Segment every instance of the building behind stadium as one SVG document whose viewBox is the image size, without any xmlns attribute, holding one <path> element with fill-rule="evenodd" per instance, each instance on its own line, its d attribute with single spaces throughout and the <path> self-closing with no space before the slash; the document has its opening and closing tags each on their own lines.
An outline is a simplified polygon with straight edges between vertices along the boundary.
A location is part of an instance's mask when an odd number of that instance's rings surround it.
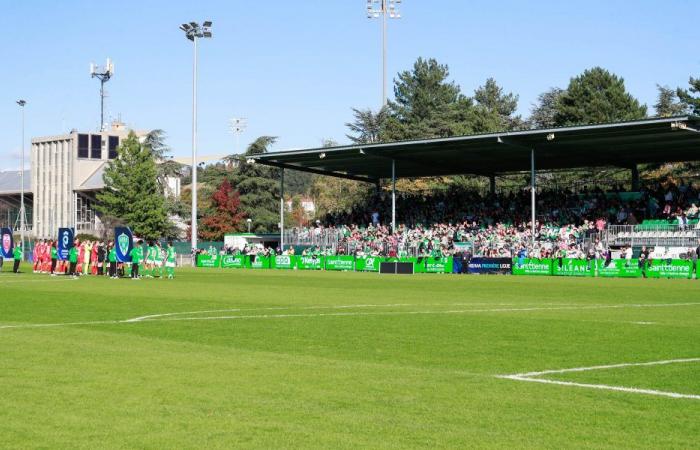
<svg viewBox="0 0 700 450">
<path fill-rule="evenodd" d="M 82 132 L 73 130 L 67 134 L 32 138 L 30 151 L 31 169 L 24 172 L 25 205 L 29 235 L 38 238 L 54 238 L 59 227 L 72 227 L 79 233 L 103 235 L 104 225 L 95 207 L 97 193 L 104 188 L 103 174 L 110 160 L 116 158 L 118 145 L 132 131 L 141 139 L 149 132 L 129 129 L 121 122 L 115 120 L 107 130 L 96 132 Z M 0 171 L 0 226 L 19 230 L 19 211 L 22 179 L 20 171 Z M 180 182 L 179 178 L 170 178 L 168 182 L 168 195 L 179 196 Z"/>
</svg>

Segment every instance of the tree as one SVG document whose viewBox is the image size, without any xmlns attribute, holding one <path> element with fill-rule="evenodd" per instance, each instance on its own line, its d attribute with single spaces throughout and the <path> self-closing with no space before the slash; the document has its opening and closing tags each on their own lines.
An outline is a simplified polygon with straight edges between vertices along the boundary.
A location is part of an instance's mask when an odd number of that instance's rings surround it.
<svg viewBox="0 0 700 450">
<path fill-rule="evenodd" d="M 533 107 L 531 114 L 528 120 L 529 123 L 532 128 L 549 128 L 557 126 L 556 118 L 558 103 L 565 91 L 555 87 L 539 95 L 536 103 Z"/>
<path fill-rule="evenodd" d="M 472 131 L 473 102 L 462 94 L 458 85 L 453 82 L 448 82 L 449 70 L 446 65 L 439 64 L 436 60 L 419 58 L 415 63 L 412 70 L 399 73 L 398 80 L 394 81 L 395 100 L 389 102 L 390 113 L 385 125 L 386 133 L 386 140 L 396 140 L 418 138 L 446 137 L 458 134 L 465 134 Z"/>
<path fill-rule="evenodd" d="M 658 117 L 671 117 L 681 115 L 686 113 L 688 108 L 687 106 L 681 102 L 677 101 L 678 96 L 676 91 L 666 86 L 656 85 L 659 92 L 657 102 L 654 106 Z"/>
<path fill-rule="evenodd" d="M 103 177 L 105 188 L 97 195 L 98 203 L 98 210 L 110 218 L 119 220 L 129 226 L 136 235 L 146 238 L 160 238 L 166 235 L 171 228 L 166 213 L 163 196 L 158 186 L 156 162 L 149 146 L 141 143 L 137 137 L 132 131 L 127 138 L 122 141 L 118 149 L 118 156 L 107 164 Z"/>
<path fill-rule="evenodd" d="M 475 90 L 474 100 L 476 103 L 476 109 L 474 117 L 476 120 L 475 131 L 480 132 L 488 132 L 510 130 L 518 128 L 523 124 L 521 117 L 514 115 L 517 109 L 519 96 L 512 93 L 505 94 L 502 89 L 493 78 L 488 78 L 483 86 L 481 86 Z"/>
<path fill-rule="evenodd" d="M 278 230 L 279 216 L 279 179 L 279 170 L 251 162 L 242 162 L 232 177 L 233 187 L 240 195 L 240 208 L 246 217 L 252 219 L 251 230 L 257 232 L 273 232 Z M 255 155 L 267 153 L 268 147 L 274 143 L 277 138 L 272 136 L 261 136 L 249 145 L 244 155 L 246 158 Z"/>
<path fill-rule="evenodd" d="M 700 78 L 696 78 L 690 77 L 689 82 L 690 86 L 689 90 L 678 88 L 676 93 L 681 102 L 690 110 L 692 114 L 696 115 L 700 115 L 700 95 L 694 96 L 691 94 L 700 94 Z"/>
<path fill-rule="evenodd" d="M 354 135 L 347 134 L 346 136 L 354 143 L 359 144 L 369 144 L 381 142 L 389 111 L 387 107 L 383 107 L 376 114 L 370 109 L 360 109 L 352 108 L 354 121 L 345 124 Z"/>
<path fill-rule="evenodd" d="M 222 240 L 225 234 L 237 231 L 241 222 L 246 216 L 239 210 L 240 204 L 240 197 L 238 192 L 233 190 L 232 186 L 228 180 L 223 180 L 211 197 L 213 205 L 213 211 L 205 216 L 201 222 L 201 226 L 199 233 L 202 238 L 208 240 Z"/>
<path fill-rule="evenodd" d="M 555 120 L 556 124 L 561 126 L 582 124 L 603 123 L 641 119 L 646 117 L 647 108 L 626 91 L 624 79 L 600 67 L 595 67 L 576 77 L 572 78 L 567 89 L 559 98 Z"/>
</svg>

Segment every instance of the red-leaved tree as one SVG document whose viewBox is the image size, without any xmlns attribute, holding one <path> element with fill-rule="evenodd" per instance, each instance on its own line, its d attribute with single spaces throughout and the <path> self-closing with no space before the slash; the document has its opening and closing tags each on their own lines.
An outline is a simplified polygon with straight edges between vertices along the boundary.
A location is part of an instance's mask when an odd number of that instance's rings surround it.
<svg viewBox="0 0 700 450">
<path fill-rule="evenodd" d="M 212 200 L 214 208 L 213 213 L 208 215 L 201 220 L 201 228 L 198 233 L 203 239 L 210 240 L 222 240 L 225 234 L 235 232 L 239 230 L 238 226 L 245 217 L 245 214 L 239 210 L 240 202 L 239 192 L 234 190 L 228 180 L 224 180 L 212 196 Z"/>
</svg>

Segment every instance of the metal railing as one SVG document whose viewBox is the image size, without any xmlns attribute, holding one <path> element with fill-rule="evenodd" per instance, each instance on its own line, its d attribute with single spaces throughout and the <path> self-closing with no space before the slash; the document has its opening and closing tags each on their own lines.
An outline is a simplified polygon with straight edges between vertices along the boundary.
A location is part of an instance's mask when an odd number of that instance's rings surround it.
<svg viewBox="0 0 700 450">
<path fill-rule="evenodd" d="M 661 225 L 609 225 L 604 232 L 604 239 L 607 244 L 611 246 L 654 246 L 677 247 L 695 247 L 700 239 L 700 228 L 692 227 L 682 227 L 678 225 L 665 224 Z"/>
</svg>

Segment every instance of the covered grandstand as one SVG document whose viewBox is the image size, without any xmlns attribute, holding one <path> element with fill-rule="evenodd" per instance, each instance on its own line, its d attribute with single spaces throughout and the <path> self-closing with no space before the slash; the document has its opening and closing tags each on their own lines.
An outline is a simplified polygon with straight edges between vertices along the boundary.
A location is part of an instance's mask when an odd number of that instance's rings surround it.
<svg viewBox="0 0 700 450">
<path fill-rule="evenodd" d="M 269 153 L 254 156 L 257 163 L 282 169 L 282 193 L 284 193 L 284 168 L 377 184 L 382 180 L 391 180 L 391 228 L 396 230 L 397 220 L 395 180 L 399 178 L 408 178 L 466 174 L 489 177 L 491 190 L 495 192 L 496 176 L 518 173 L 530 172 L 530 224 L 534 241 L 537 214 L 537 172 L 585 168 L 614 167 L 630 170 L 630 182 L 633 192 L 639 188 L 638 164 L 700 161 L 700 118 L 693 115 L 626 122 L 486 134 L 374 144 L 367 144 Z M 605 235 L 606 241 L 616 245 L 691 245 L 699 240 L 698 232 L 683 225 L 670 225 L 668 221 L 655 228 L 654 223 L 631 226 L 609 227 Z M 284 243 L 284 219 L 281 213 L 282 237 Z"/>
</svg>

